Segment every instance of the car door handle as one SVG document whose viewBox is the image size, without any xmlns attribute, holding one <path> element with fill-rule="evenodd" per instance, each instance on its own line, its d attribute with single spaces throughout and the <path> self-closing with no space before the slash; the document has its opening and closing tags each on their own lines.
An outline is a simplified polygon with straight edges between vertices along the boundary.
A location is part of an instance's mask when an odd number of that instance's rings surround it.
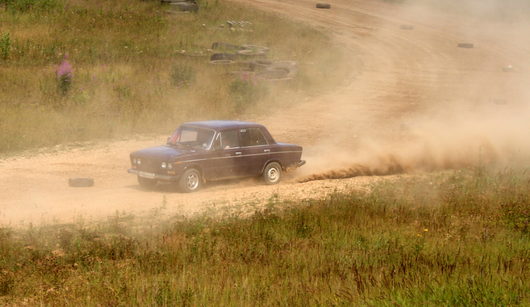
<svg viewBox="0 0 530 307">
<path fill-rule="evenodd" d="M 268 152 L 266 153 L 270 152 L 270 149 L 264 149 L 264 152 Z"/>
<path fill-rule="evenodd" d="M 243 153 L 241 152 L 235 152 L 235 155 L 241 155 Z"/>
</svg>

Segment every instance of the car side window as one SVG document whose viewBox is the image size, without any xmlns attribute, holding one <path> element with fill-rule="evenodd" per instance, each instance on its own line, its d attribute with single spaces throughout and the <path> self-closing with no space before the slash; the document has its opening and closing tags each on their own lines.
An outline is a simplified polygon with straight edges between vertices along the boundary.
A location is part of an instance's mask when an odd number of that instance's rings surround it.
<svg viewBox="0 0 530 307">
<path fill-rule="evenodd" d="M 226 131 L 222 131 L 221 134 L 221 145 L 223 149 L 227 149 L 239 147 L 239 139 L 238 130 L 228 130 Z"/>
<path fill-rule="evenodd" d="M 222 148 L 221 143 L 221 138 L 220 134 L 217 134 L 217 135 L 214 140 L 211 147 L 212 147 L 213 150 L 218 150 Z"/>
<path fill-rule="evenodd" d="M 240 129 L 241 143 L 241 147 L 254 146 L 267 145 L 267 142 L 260 129 L 258 128 L 246 128 L 244 129 Z"/>
</svg>

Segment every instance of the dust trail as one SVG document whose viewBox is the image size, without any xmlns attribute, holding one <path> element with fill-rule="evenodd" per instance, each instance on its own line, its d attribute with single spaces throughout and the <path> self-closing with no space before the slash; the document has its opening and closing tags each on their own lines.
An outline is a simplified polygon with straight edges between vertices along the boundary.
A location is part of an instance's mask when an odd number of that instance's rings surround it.
<svg viewBox="0 0 530 307">
<path fill-rule="evenodd" d="M 380 93 L 366 99 L 366 88 L 355 88 L 356 96 L 340 97 L 349 108 L 334 110 L 336 123 L 325 125 L 331 131 L 316 144 L 307 149 L 307 168 L 300 171 L 299 182 L 326 179 L 338 179 L 359 176 L 376 176 L 410 172 L 452 169 L 481 166 L 496 168 L 530 168 L 530 57 L 524 52 L 530 50 L 528 21 L 520 19 L 519 10 L 496 10 L 502 2 L 494 0 L 484 1 L 466 1 L 465 10 L 470 14 L 449 14 L 450 18 L 429 19 L 430 15 L 441 10 L 427 5 L 402 5 L 393 17 L 399 20 L 408 20 L 413 24 L 428 19 L 438 25 L 446 24 L 454 32 L 453 39 L 446 44 L 415 55 L 419 66 L 413 66 L 401 72 L 401 87 L 394 87 L 394 92 L 387 92 L 383 83 L 374 91 L 372 83 L 369 90 Z M 390 30 L 381 30 L 374 34 L 375 41 L 380 40 L 382 45 L 373 44 L 373 50 L 382 50 L 395 40 L 408 39 L 406 35 Z M 377 100 L 386 101 L 387 108 L 377 113 L 366 107 L 354 107 L 373 103 Z M 456 48 L 456 42 L 469 41 L 480 47 L 464 51 Z M 408 110 L 392 110 L 393 100 L 403 105 L 410 104 L 419 106 Z M 509 63 L 516 63 L 517 70 L 508 72 L 502 69 Z M 425 36 L 425 42 L 437 38 Z M 359 79 L 361 84 L 365 77 L 361 75 Z M 415 31 L 421 32 L 421 24 Z M 529 5 L 521 1 L 519 5 Z M 457 29 L 453 24 L 461 25 Z M 511 2 L 512 7 L 518 3 Z"/>
<path fill-rule="evenodd" d="M 497 108 L 475 109 L 473 113 L 450 110 L 436 114 L 416 116 L 404 122 L 392 133 L 386 131 L 387 135 L 372 133 L 358 139 L 355 144 L 348 148 L 344 139 L 334 144 L 329 139 L 328 144 L 313 149 L 307 158 L 309 166 L 297 181 L 304 182 L 325 179 L 337 179 L 361 176 L 377 176 L 420 171 L 430 171 L 485 166 L 493 168 L 524 168 L 530 166 L 530 109 L 519 107 L 501 109 Z"/>
<path fill-rule="evenodd" d="M 359 164 L 355 164 L 345 168 L 341 169 L 332 170 L 320 173 L 317 173 L 298 179 L 297 182 L 302 183 L 318 180 L 331 179 L 343 179 L 355 177 L 360 176 L 380 176 L 398 174 L 405 172 L 405 170 L 394 157 L 390 157 L 381 160 L 385 160 L 387 161 L 377 166 L 363 165 Z"/>
</svg>

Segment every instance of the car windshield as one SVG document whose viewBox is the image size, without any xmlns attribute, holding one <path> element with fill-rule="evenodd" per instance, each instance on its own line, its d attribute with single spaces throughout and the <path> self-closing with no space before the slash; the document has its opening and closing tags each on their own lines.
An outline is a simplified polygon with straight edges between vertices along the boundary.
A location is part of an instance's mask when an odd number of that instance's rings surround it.
<svg viewBox="0 0 530 307">
<path fill-rule="evenodd" d="M 213 130 L 195 127 L 181 126 L 176 130 L 168 140 L 168 145 L 190 147 L 196 149 L 208 149 L 212 143 L 215 132 Z"/>
</svg>

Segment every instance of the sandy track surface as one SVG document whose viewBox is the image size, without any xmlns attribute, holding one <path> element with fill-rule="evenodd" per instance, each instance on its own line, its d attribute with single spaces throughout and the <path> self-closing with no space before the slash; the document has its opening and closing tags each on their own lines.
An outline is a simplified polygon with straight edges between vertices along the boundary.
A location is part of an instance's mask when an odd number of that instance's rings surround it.
<svg viewBox="0 0 530 307">
<path fill-rule="evenodd" d="M 321 197 L 336 190 L 365 189 L 380 177 L 360 177 L 338 180 L 324 180 L 296 183 L 300 178 L 357 163 L 367 139 L 375 140 L 380 151 L 400 150 L 392 147 L 411 135 L 409 121 L 421 117 L 421 123 L 429 122 L 434 110 L 458 109 L 458 113 L 486 109 L 495 114 L 527 106 L 530 62 L 530 43 L 520 24 L 485 21 L 479 17 L 459 15 L 423 7 L 388 3 L 379 1 L 333 0 L 331 10 L 316 10 L 313 1 L 297 0 L 237 0 L 237 2 L 279 14 L 315 26 L 332 35 L 335 42 L 351 52 L 351 61 L 344 64 L 352 68 L 351 78 L 341 87 L 322 97 L 298 97 L 300 102 L 287 111 L 265 117 L 244 118 L 265 123 L 277 140 L 301 144 L 305 149 L 305 158 L 309 163 L 278 186 L 265 186 L 251 180 L 214 184 L 194 194 L 181 194 L 164 185 L 154 192 L 139 189 L 135 177 L 125 173 L 129 166 L 128 155 L 131 151 L 164 143 L 164 137 L 143 138 L 69 148 L 0 160 L 0 224 L 15 226 L 31 222 L 71 222 L 78 218 L 99 219 L 116 213 L 143 214 L 163 206 L 168 214 L 200 212 L 213 207 L 263 204 L 270 199 L 301 199 Z M 91 188 L 69 188 L 66 179 L 76 176 L 95 177 L 96 185 Z M 450 143 L 436 157 L 435 161 L 454 161 L 453 157 L 447 158 L 448 153 L 456 151 L 468 141 L 464 138 L 461 143 Z M 433 130 L 450 130 L 453 124 L 433 117 L 432 121 L 439 123 Z M 530 134 L 530 127 L 524 124 L 515 127 L 525 139 Z M 456 48 L 459 42 L 471 42 L 476 45 L 473 49 Z M 511 63 L 516 70 L 507 74 L 501 69 Z M 404 30 L 401 25 L 411 25 L 414 29 Z M 407 153 L 402 156 L 417 156 Z"/>
<path fill-rule="evenodd" d="M 314 181 L 301 184 L 295 182 L 292 174 L 288 174 L 281 184 L 274 186 L 265 186 L 256 179 L 237 180 L 210 184 L 198 192 L 190 194 L 181 193 L 170 185 L 163 185 L 152 191 L 144 190 L 140 188 L 134 176 L 126 173 L 129 163 L 127 158 L 129 153 L 137 148 L 158 145 L 163 139 L 156 138 L 148 140 L 131 140 L 66 149 L 61 149 L 57 152 L 41 153 L 35 156 L 11 158 L 1 162 L 0 208 L 0 220 L 2 225 L 16 227 L 29 224 L 69 223 L 79 221 L 89 222 L 116 215 L 122 216 L 131 214 L 137 216 L 152 215 L 153 211 L 162 210 L 166 218 L 176 214 L 188 215 L 213 210 L 224 212 L 224 208 L 234 209 L 239 212 L 252 212 L 256 206 L 283 199 L 303 200 L 321 197 L 334 192 L 353 188 L 366 189 L 364 185 L 374 182 L 369 177 L 337 181 Z M 95 186 L 88 188 L 72 188 L 68 186 L 67 178 L 81 176 L 95 178 Z"/>
</svg>

